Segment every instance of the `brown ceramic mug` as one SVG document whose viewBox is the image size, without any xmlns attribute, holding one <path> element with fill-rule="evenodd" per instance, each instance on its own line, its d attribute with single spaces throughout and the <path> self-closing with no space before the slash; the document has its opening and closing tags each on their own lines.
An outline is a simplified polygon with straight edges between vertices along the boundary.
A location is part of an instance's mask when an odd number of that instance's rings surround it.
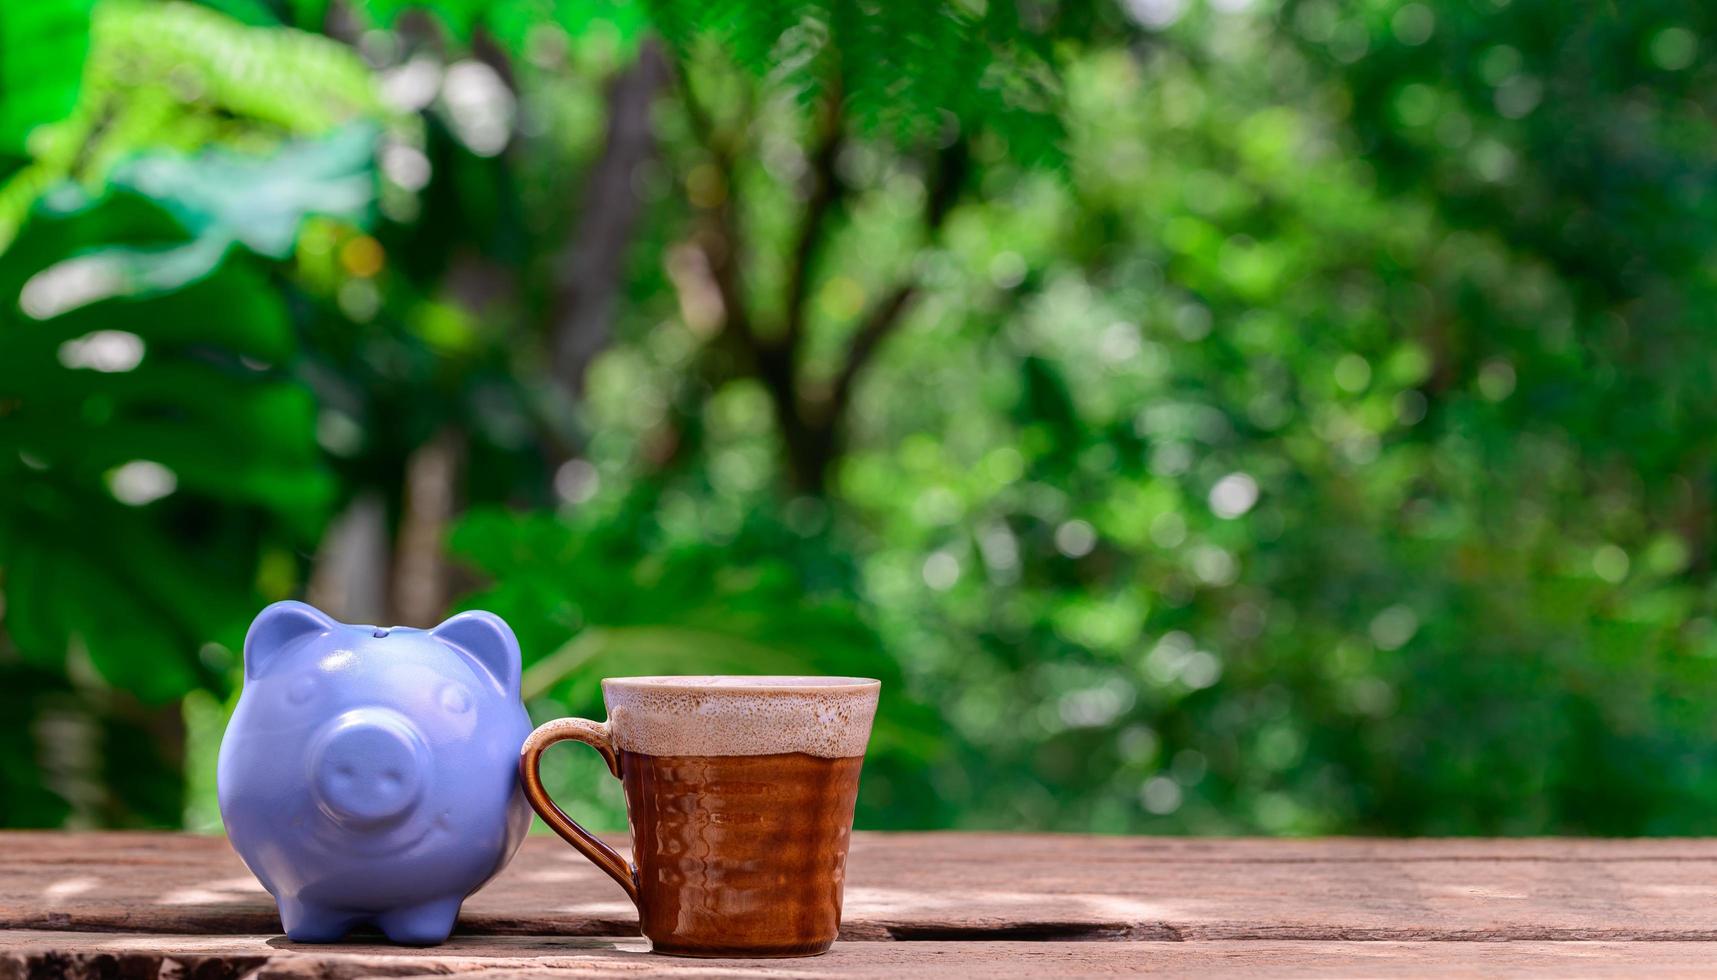
<svg viewBox="0 0 1717 980">
<path fill-rule="evenodd" d="M 829 949 L 839 929 L 845 864 L 862 762 L 881 688 L 877 680 L 845 677 L 662 676 L 605 679 L 602 684 L 608 722 L 569 718 L 542 724 L 523 744 L 519 768 L 528 800 L 547 824 L 622 886 L 638 908 L 642 931 L 657 952 L 689 956 L 778 957 L 817 955 Z M 540 755 L 549 745 L 569 738 L 595 747 L 624 784 L 635 865 L 572 820 L 546 795 L 539 776 Z"/>
</svg>

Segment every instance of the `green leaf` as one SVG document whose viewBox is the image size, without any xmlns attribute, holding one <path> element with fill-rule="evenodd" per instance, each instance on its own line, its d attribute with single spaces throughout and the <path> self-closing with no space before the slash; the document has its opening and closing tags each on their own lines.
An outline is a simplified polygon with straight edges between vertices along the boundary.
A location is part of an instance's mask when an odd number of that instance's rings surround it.
<svg viewBox="0 0 1717 980">
<path fill-rule="evenodd" d="M 316 539 L 335 489 L 315 441 L 316 407 L 310 392 L 285 369 L 297 346 L 278 288 L 237 251 L 190 285 L 157 295 L 99 299 L 47 319 L 29 319 L 12 299 L 0 311 L 0 520 L 0 566 L 6 601 L 0 627 L 25 660 L 55 671 L 83 661 L 104 682 L 148 702 L 167 702 L 198 687 L 223 687 L 227 679 L 198 655 L 205 643 L 236 644 L 255 605 L 260 527 L 301 547 Z M 17 298 L 33 268 L 64 268 L 68 254 L 102 255 L 88 245 L 102 241 L 175 241 L 181 221 L 202 221 L 200 242 L 225 233 L 229 198 L 191 195 L 176 221 L 137 193 L 119 190 L 71 212 L 46 214 L 28 226 L 0 268 L 0 295 Z M 154 486 L 123 491 L 120 475 L 141 463 L 153 468 Z M 92 344 L 121 352 L 91 360 Z M 234 237 L 269 233 L 248 227 Z"/>
<path fill-rule="evenodd" d="M 141 156 L 115 168 L 110 178 L 112 189 L 142 195 L 171 215 L 193 237 L 188 242 L 146 246 L 111 246 L 82 252 L 37 272 L 23 287 L 19 300 L 26 312 L 37 319 L 59 316 L 100 300 L 172 292 L 205 278 L 221 263 L 235 243 L 274 259 L 286 258 L 294 247 L 302 222 L 313 215 L 337 218 L 365 226 L 373 217 L 377 178 L 372 165 L 378 132 L 371 126 L 357 124 L 318 140 L 289 142 L 268 155 L 240 154 L 218 149 L 195 155 L 155 154 Z"/>
<path fill-rule="evenodd" d="M 61 120 L 71 113 L 77 101 L 81 75 L 89 44 L 92 0 L 31 0 L 0 4 L 0 122 L 0 154 L 24 155 L 28 135 L 38 126 Z"/>
<path fill-rule="evenodd" d="M 192 226 L 224 218 L 224 234 L 276 255 L 291 236 L 281 228 L 309 205 L 303 195 L 314 193 L 328 213 L 368 212 L 376 189 L 355 161 L 369 153 L 379 132 L 408 145 L 421 139 L 421 119 L 397 112 L 382 101 L 375 76 L 352 49 L 329 39 L 281 27 L 249 27 L 218 12 L 189 4 L 104 0 L 94 10 L 89 52 L 74 112 L 37 132 L 31 147 L 34 163 L 0 184 L 0 251 L 6 247 L 36 203 L 68 179 L 77 181 L 92 197 L 100 198 L 116 170 L 142 192 L 183 199 L 184 215 Z M 213 266 L 225 237 L 182 253 L 127 256 L 120 273 L 165 289 Z M 288 139 L 326 136 L 348 125 L 354 128 L 325 142 L 282 147 Z M 260 181 L 274 193 L 245 195 L 245 181 Z M 274 170 L 264 160 L 275 150 L 283 151 Z M 211 150 L 221 147 L 245 151 L 228 156 Z M 189 159 L 173 164 L 173 153 Z"/>
<path fill-rule="evenodd" d="M 1045 36 L 1024 25 L 1013 3 L 989 3 L 979 13 L 960 3 L 870 3 L 859 0 L 769 0 L 761 3 L 654 0 L 650 6 L 654 23 L 683 59 L 696 59 L 703 43 L 711 43 L 750 74 L 809 102 L 837 82 L 847 115 L 860 133 L 914 148 L 946 140 L 952 123 L 970 137 L 984 133 L 1001 138 L 1010 157 L 1025 164 L 1064 164 L 1061 82 Z"/>
<path fill-rule="evenodd" d="M 286 258 L 295 243 L 300 225 L 310 214 L 334 217 L 361 224 L 372 218 L 377 180 L 373 165 L 379 130 L 372 124 L 351 124 L 318 139 L 287 142 L 265 154 L 243 154 L 218 148 L 195 154 L 145 154 L 117 166 L 109 179 L 115 187 L 131 190 L 158 203 L 194 237 L 239 242 L 255 252 L 273 258 Z"/>
</svg>

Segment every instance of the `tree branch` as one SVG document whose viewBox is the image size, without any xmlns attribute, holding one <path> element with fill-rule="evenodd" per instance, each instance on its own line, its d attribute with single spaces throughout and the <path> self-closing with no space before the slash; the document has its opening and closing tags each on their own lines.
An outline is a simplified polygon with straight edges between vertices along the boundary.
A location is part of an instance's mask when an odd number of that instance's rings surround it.
<svg viewBox="0 0 1717 980">
<path fill-rule="evenodd" d="M 855 333 L 846 358 L 831 387 L 826 413 L 826 428 L 831 433 L 840 428 L 858 377 L 869 363 L 885 338 L 898 324 L 918 293 L 916 282 L 898 286 L 873 308 Z"/>
<path fill-rule="evenodd" d="M 720 336 L 764 385 L 782 433 L 790 473 L 795 484 L 808 489 L 821 473 L 806 468 L 802 462 L 815 457 L 816 434 L 806 423 L 801 409 L 794 348 L 766 341 L 760 334 L 746 302 L 740 264 L 743 252 L 743 230 L 740 223 L 734 147 L 698 100 L 682 68 L 680 80 L 684 103 L 695 134 L 702 142 L 723 185 L 723 196 L 709 208 L 695 241 L 702 252 L 723 308 Z"/>
<path fill-rule="evenodd" d="M 790 481 L 802 492 L 822 494 L 830 466 L 840 452 L 846 413 L 859 378 L 921 292 L 911 271 L 862 318 L 821 412 L 804 402 L 797 372 L 797 353 L 807 326 L 812 277 L 829 222 L 846 193 L 837 169 L 844 138 L 843 101 L 838 90 L 830 94 L 810 162 L 811 184 L 791 259 L 781 334 L 772 338 L 761 335 L 746 303 L 740 266 L 743 247 L 738 209 L 734 148 L 698 98 L 682 65 L 674 65 L 692 133 L 703 146 L 724 187 L 721 199 L 708 203 L 695 239 L 723 308 L 719 338 L 764 385 L 782 435 Z M 958 140 L 935 154 L 925 207 L 925 237 L 933 242 L 963 187 L 968 167 L 966 146 Z"/>
<path fill-rule="evenodd" d="M 841 439 L 844 420 L 856 382 L 888 335 L 896 328 L 920 291 L 909 271 L 907 281 L 897 286 L 875 305 L 862 321 L 852 340 L 847 357 L 832 385 L 825 418 L 825 427 L 833 440 Z M 958 197 L 968 164 L 964 142 L 957 141 L 938 154 L 926 205 L 926 238 L 933 241 Z"/>
<path fill-rule="evenodd" d="M 805 212 L 791 257 L 792 262 L 784 307 L 784 327 L 779 344 L 790 351 L 796 351 L 805 331 L 809 285 L 823 241 L 825 221 L 838 209 L 847 189 L 837 171 L 839 156 L 844 145 L 844 102 L 837 80 L 831 83 L 821 125 L 822 132 L 816 148 L 809 159 L 810 185 Z"/>
<path fill-rule="evenodd" d="M 761 346 L 744 299 L 744 290 L 738 263 L 742 245 L 742 231 L 736 205 L 735 154 L 729 140 L 719 130 L 713 118 L 699 100 L 683 65 L 676 62 L 673 66 L 681 96 L 681 102 L 698 143 L 703 147 L 723 186 L 721 199 L 706 210 L 702 226 L 694 235 L 694 242 L 703 253 L 723 308 L 721 326 L 724 333 L 732 333 L 745 349 L 754 353 Z"/>
</svg>

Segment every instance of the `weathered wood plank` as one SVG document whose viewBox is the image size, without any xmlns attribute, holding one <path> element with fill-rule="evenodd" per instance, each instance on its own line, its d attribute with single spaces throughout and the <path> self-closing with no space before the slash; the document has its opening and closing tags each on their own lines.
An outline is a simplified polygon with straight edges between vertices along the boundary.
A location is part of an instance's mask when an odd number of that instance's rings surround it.
<svg viewBox="0 0 1717 980">
<path fill-rule="evenodd" d="M 1717 940 L 1717 840 L 1466 840 L 1412 841 L 1358 840 L 1276 841 L 965 834 L 858 834 L 852 851 L 843 938 L 847 940 L 1497 940 Z M 37 834 L 0 832 L 0 929 L 249 934 L 279 931 L 271 903 L 222 839 L 163 834 Z M 503 876 L 467 903 L 459 931 L 467 935 L 622 935 L 635 932 L 635 919 L 618 888 L 556 839 L 533 836 Z"/>
<path fill-rule="evenodd" d="M 1114 975 L 1165 977 L 1325 977 L 1408 976 L 1468 977 L 1709 976 L 1717 954 L 1705 943 L 1495 942 L 1452 943 L 1251 941 L 1095 943 L 840 943 L 824 957 L 799 960 L 689 960 L 651 955 L 642 939 L 474 937 L 429 951 L 351 944 L 332 947 L 297 946 L 275 938 L 27 932 L 0 932 L 0 980 L 53 976 L 98 980 L 177 976 L 209 980 L 359 980 L 370 977 L 470 976 L 474 980 L 532 980 L 587 975 L 738 977 L 898 977 L 904 975 L 993 978 Z"/>
</svg>

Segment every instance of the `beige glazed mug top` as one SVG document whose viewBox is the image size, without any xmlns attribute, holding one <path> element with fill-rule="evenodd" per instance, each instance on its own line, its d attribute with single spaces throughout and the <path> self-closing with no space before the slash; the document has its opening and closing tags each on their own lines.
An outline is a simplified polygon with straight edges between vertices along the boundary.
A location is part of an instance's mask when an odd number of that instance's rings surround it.
<svg viewBox="0 0 1717 980">
<path fill-rule="evenodd" d="M 608 722 L 571 718 L 548 722 L 529 735 L 521 751 L 520 773 L 527 798 L 547 824 L 623 887 L 638 908 L 641 929 L 658 952 L 697 956 L 811 956 L 827 950 L 838 933 L 846 857 L 862 762 L 880 695 L 880 681 L 857 677 L 695 675 L 610 678 L 602 682 Z M 568 817 L 548 796 L 540 780 L 540 753 L 562 739 L 581 741 L 598 750 L 625 788 L 636 863 L 631 862 Z"/>
<path fill-rule="evenodd" d="M 689 675 L 611 678 L 601 681 L 615 749 L 657 756 L 726 756 L 801 753 L 827 759 L 863 756 L 880 693 L 880 681 L 868 678 L 764 675 Z"/>
</svg>

